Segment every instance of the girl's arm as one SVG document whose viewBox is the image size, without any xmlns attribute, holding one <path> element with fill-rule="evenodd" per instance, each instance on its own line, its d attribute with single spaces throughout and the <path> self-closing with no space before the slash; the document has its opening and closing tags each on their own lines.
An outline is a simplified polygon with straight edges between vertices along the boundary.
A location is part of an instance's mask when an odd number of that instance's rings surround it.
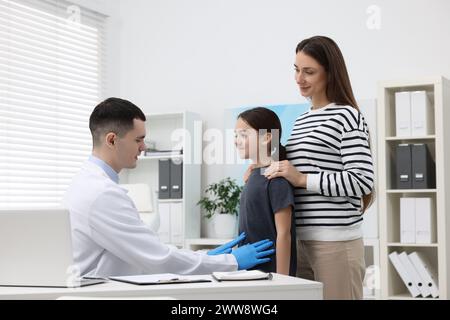
<svg viewBox="0 0 450 320">
<path fill-rule="evenodd" d="M 276 245 L 276 272 L 280 274 L 289 275 L 290 264 L 291 254 L 291 223 L 292 207 L 291 206 L 278 210 L 275 214 L 275 222 L 277 234 Z"/>
</svg>

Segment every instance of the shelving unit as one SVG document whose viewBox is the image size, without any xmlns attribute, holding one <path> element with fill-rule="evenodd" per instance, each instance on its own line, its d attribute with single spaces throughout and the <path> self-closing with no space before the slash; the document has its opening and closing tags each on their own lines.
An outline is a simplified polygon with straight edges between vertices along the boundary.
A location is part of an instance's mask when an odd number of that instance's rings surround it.
<svg viewBox="0 0 450 320">
<path fill-rule="evenodd" d="M 426 193 L 433 194 L 431 193 L 435 193 L 438 191 L 435 189 L 389 189 L 385 191 L 387 192 L 385 193 L 392 194 L 415 194 Z"/>
<path fill-rule="evenodd" d="M 176 154 L 148 156 L 143 155 L 138 158 L 137 168 L 129 170 L 125 170 L 121 173 L 120 180 L 123 184 L 143 183 L 148 184 L 152 193 L 157 193 L 152 195 L 154 211 L 158 211 L 160 222 L 159 234 L 161 241 L 181 247 L 185 247 L 185 238 L 200 238 L 200 208 L 195 204 L 200 200 L 201 190 L 202 128 L 202 122 L 199 115 L 191 112 L 185 112 L 161 114 L 146 114 L 146 141 L 150 140 L 154 142 L 157 149 L 162 150 L 182 150 L 182 155 Z M 158 199 L 159 179 L 159 160 L 171 159 L 177 163 L 182 160 L 182 199 Z"/>
<path fill-rule="evenodd" d="M 411 248 L 418 247 L 437 247 L 438 245 L 437 243 L 427 244 L 423 244 L 417 243 L 413 244 L 396 242 L 390 242 L 386 244 L 388 245 L 386 246 L 391 247 L 413 247 Z"/>
<path fill-rule="evenodd" d="M 378 115 L 378 163 L 379 167 L 378 184 L 378 191 L 380 227 L 380 259 L 381 281 L 381 299 L 412 299 L 406 287 L 387 256 L 393 251 L 410 253 L 414 251 L 420 252 L 426 256 L 438 273 L 439 299 L 450 299 L 450 266 L 449 262 L 450 252 L 450 198 L 446 194 L 450 189 L 450 170 L 445 168 L 450 159 L 450 127 L 448 123 L 450 119 L 450 81 L 442 77 L 431 77 L 417 80 L 383 82 L 379 84 Z M 395 145 L 402 143 L 426 143 L 436 164 L 436 189 L 403 189 L 399 190 L 395 189 L 393 175 L 395 168 Z M 395 93 L 402 91 L 417 91 L 419 90 L 427 91 L 431 98 L 431 106 L 427 112 L 434 112 L 434 123 L 435 133 L 417 137 L 395 137 Z M 437 242 L 429 244 L 412 244 L 400 243 L 400 201 L 401 197 L 426 197 L 431 198 L 435 205 Z"/>
<path fill-rule="evenodd" d="M 140 161 L 156 160 L 167 159 L 183 159 L 183 155 L 166 155 L 150 156 L 147 155 L 143 156 L 139 156 L 138 159 Z"/>
</svg>

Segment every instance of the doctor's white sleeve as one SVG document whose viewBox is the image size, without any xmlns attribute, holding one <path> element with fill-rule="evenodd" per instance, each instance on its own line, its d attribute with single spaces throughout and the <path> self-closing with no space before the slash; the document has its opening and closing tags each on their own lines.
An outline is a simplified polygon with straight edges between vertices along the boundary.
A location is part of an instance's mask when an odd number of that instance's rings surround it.
<svg viewBox="0 0 450 320">
<path fill-rule="evenodd" d="M 151 230 L 140 220 L 139 215 L 128 196 L 116 189 L 111 188 L 99 196 L 93 204 L 89 213 L 89 224 L 92 239 L 99 245 L 127 263 L 140 269 L 145 273 L 205 274 L 209 274 L 215 271 L 237 271 L 237 262 L 232 254 L 212 256 L 201 253 L 169 246 L 161 242 L 157 234 Z"/>
</svg>

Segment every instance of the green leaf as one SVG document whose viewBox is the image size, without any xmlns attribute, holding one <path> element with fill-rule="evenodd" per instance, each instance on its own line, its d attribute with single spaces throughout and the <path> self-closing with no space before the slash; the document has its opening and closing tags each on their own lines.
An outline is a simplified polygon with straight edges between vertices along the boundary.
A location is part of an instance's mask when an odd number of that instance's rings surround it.
<svg viewBox="0 0 450 320">
<path fill-rule="evenodd" d="M 219 181 L 220 182 L 209 184 L 205 190 L 206 196 L 201 198 L 201 200 L 196 204 L 201 206 L 204 210 L 206 212 L 205 217 L 210 218 L 217 212 L 238 215 L 238 208 L 240 200 L 240 196 L 243 189 L 243 186 L 238 186 L 236 181 L 228 177 Z"/>
</svg>

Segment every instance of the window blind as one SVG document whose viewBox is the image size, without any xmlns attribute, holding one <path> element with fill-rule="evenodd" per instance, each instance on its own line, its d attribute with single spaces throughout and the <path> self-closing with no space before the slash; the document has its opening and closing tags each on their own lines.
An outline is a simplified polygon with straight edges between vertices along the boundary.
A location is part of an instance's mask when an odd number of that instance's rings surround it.
<svg viewBox="0 0 450 320">
<path fill-rule="evenodd" d="M 70 181 L 90 153 L 92 146 L 88 125 L 89 115 L 95 106 L 101 99 L 105 85 L 105 16 L 65 1 L 51 0 L 0 0 L 0 209 L 9 208 L 25 208 L 50 207 L 59 205 Z"/>
</svg>

